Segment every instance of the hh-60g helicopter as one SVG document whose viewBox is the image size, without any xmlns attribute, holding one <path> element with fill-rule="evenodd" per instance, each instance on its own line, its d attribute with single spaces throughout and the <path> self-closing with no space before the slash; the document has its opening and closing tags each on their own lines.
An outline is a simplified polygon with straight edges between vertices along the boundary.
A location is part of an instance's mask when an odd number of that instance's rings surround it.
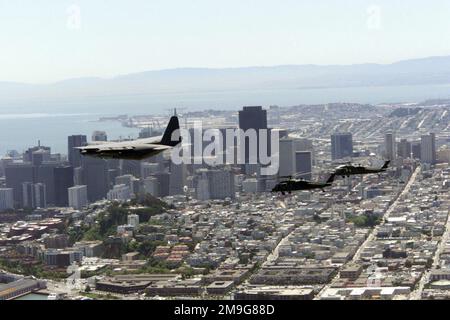
<svg viewBox="0 0 450 320">
<path fill-rule="evenodd" d="M 381 173 L 386 171 L 390 163 L 389 159 L 388 161 L 385 161 L 384 165 L 380 168 L 373 168 L 365 167 L 361 165 L 355 165 L 357 166 L 350 164 L 344 165 L 337 167 L 335 171 L 335 175 L 343 177 L 348 177 L 352 175 L 359 175 L 372 174 Z"/>
<path fill-rule="evenodd" d="M 302 179 L 295 179 L 291 176 L 279 177 L 287 180 L 281 182 L 276 185 L 272 190 L 272 192 L 281 192 L 285 196 L 286 192 L 290 194 L 294 191 L 300 191 L 309 190 L 320 189 L 324 192 L 324 188 L 331 186 L 333 182 L 336 175 L 333 172 L 326 181 L 322 183 L 320 182 L 313 182 Z M 305 175 L 305 173 L 302 174 Z"/>
</svg>

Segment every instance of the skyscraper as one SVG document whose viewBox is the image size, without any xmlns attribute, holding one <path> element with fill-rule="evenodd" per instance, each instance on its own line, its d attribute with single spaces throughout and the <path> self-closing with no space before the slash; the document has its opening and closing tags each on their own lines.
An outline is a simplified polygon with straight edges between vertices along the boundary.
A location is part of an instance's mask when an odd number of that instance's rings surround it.
<svg viewBox="0 0 450 320">
<path fill-rule="evenodd" d="M 11 188 L 0 188 L 0 212 L 3 211 L 11 209 L 15 208 L 14 207 L 13 189 Z"/>
<path fill-rule="evenodd" d="M 244 130 L 253 129 L 267 129 L 267 111 L 260 106 L 244 106 L 243 110 L 239 111 L 239 128 Z"/>
<path fill-rule="evenodd" d="M 352 134 L 350 133 L 336 133 L 332 135 L 331 136 L 331 152 L 332 160 L 336 160 L 341 159 L 348 157 L 352 157 L 353 151 L 353 147 Z"/>
<path fill-rule="evenodd" d="M 107 193 L 109 188 L 108 179 L 108 171 L 107 164 L 106 160 L 86 156 L 82 158 L 82 178 L 83 184 L 87 186 L 87 194 L 89 202 L 94 202 L 106 198 Z"/>
<path fill-rule="evenodd" d="M 94 131 L 92 135 L 92 141 L 107 141 L 107 135 L 105 131 Z"/>
<path fill-rule="evenodd" d="M 422 135 L 421 138 L 421 158 L 420 158 L 423 163 L 434 164 L 436 163 L 436 147 L 435 134 L 433 133 L 428 134 L 430 135 Z"/>
<path fill-rule="evenodd" d="M 46 195 L 46 187 L 44 183 L 38 183 L 34 184 L 31 182 L 25 182 L 22 184 L 23 200 L 23 207 L 32 209 L 39 208 L 44 208 L 47 206 Z"/>
<path fill-rule="evenodd" d="M 80 150 L 74 149 L 74 148 L 87 145 L 87 137 L 84 135 L 73 135 L 68 137 L 68 158 L 69 162 L 72 167 L 76 168 L 81 166 L 81 157 L 82 157 L 79 151 Z"/>
<path fill-rule="evenodd" d="M 6 185 L 7 188 L 13 188 L 15 206 L 20 207 L 23 203 L 23 191 L 22 184 L 25 182 L 34 182 L 34 168 L 30 162 L 25 162 L 21 163 L 11 163 L 7 164 L 5 169 Z"/>
<path fill-rule="evenodd" d="M 42 162 L 39 166 L 35 166 L 34 171 L 35 169 L 35 178 L 34 183 L 41 183 L 45 184 L 46 188 L 46 197 L 47 203 L 55 204 L 55 200 L 54 169 L 62 164 L 59 162 L 52 162 L 48 161 Z"/>
<path fill-rule="evenodd" d="M 310 151 L 296 151 L 295 155 L 296 175 L 297 173 L 298 177 L 306 180 L 311 180 L 312 178 L 312 155 Z"/>
<path fill-rule="evenodd" d="M 260 139 L 259 130 L 262 129 L 267 129 L 267 153 L 270 153 L 270 141 L 268 133 L 267 120 L 267 111 L 260 106 L 244 106 L 243 110 L 239 111 L 239 128 L 245 132 L 252 129 L 256 131 L 257 142 L 256 149 L 257 153 L 255 158 L 259 164 L 259 143 Z M 249 153 L 251 149 L 250 146 L 250 141 L 246 138 L 244 142 L 245 146 L 245 163 L 248 164 L 251 160 Z"/>
<path fill-rule="evenodd" d="M 392 131 L 385 133 L 385 156 L 387 160 L 395 160 L 396 156 L 396 140 L 395 133 L 392 132 Z"/>
<path fill-rule="evenodd" d="M 406 139 L 400 139 L 402 140 L 398 143 L 397 154 L 398 156 L 405 159 L 411 157 L 412 149 L 411 143 Z"/>
<path fill-rule="evenodd" d="M 69 206 L 75 209 L 80 209 L 84 207 L 88 204 L 87 193 L 87 186 L 85 185 L 81 185 L 79 186 L 75 186 L 68 189 L 68 192 Z"/>
<path fill-rule="evenodd" d="M 279 169 L 278 176 L 292 176 L 295 171 L 295 140 L 287 138 L 282 138 L 284 139 L 280 139 L 279 148 Z"/>
<path fill-rule="evenodd" d="M 74 171 L 72 166 L 62 166 L 54 168 L 54 188 L 55 190 L 54 203 L 56 206 L 65 207 L 69 205 L 68 198 L 68 188 L 74 186 Z"/>
</svg>

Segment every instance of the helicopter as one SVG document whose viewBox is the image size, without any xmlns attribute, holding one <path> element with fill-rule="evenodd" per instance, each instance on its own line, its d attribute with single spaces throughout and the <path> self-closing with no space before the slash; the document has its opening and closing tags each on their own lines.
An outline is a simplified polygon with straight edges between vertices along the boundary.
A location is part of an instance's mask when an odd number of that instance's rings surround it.
<svg viewBox="0 0 450 320">
<path fill-rule="evenodd" d="M 286 180 L 279 183 L 272 189 L 272 192 L 281 192 L 282 196 L 286 194 L 286 192 L 290 194 L 294 191 L 300 191 L 309 190 L 320 189 L 324 192 L 324 188 L 331 186 L 333 182 L 336 175 L 335 173 L 332 173 L 326 181 L 322 183 L 320 182 L 313 182 L 301 179 L 295 179 L 291 176 L 279 177 Z"/>
<path fill-rule="evenodd" d="M 386 161 L 385 161 L 384 165 L 380 168 L 373 168 L 365 167 L 361 165 L 353 165 L 350 163 L 337 167 L 335 171 L 335 175 L 343 177 L 348 177 L 352 175 L 361 175 L 370 174 L 381 173 L 386 171 L 390 163 L 390 160 Z"/>
</svg>

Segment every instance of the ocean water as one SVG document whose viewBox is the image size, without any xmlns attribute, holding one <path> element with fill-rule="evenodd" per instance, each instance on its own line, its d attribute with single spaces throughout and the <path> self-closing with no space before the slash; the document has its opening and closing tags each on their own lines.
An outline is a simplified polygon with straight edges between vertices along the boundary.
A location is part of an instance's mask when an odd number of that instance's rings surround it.
<svg viewBox="0 0 450 320">
<path fill-rule="evenodd" d="M 97 122 L 98 117 L 125 114 L 131 115 L 144 114 L 169 115 L 176 106 L 181 112 L 210 109 L 225 110 L 239 110 L 245 105 L 261 105 L 267 107 L 271 105 L 288 106 L 303 104 L 318 104 L 334 102 L 348 102 L 377 104 L 387 102 L 418 102 L 429 99 L 450 99 L 450 84 L 447 85 L 436 85 L 373 87 L 329 88 L 308 89 L 288 88 L 282 89 L 217 91 L 132 95 L 120 95 L 104 97 L 83 97 L 67 99 L 62 98 L 45 101 L 29 101 L 25 99 L 13 99 L 7 102 L 0 100 L 0 156 L 13 149 L 20 152 L 31 146 L 36 145 L 39 139 L 43 145 L 52 147 L 52 152 L 67 153 L 67 136 L 74 134 L 86 134 L 89 138 L 94 130 L 105 130 L 111 140 L 121 137 L 138 137 L 138 129 L 122 127 L 119 122 Z"/>
</svg>

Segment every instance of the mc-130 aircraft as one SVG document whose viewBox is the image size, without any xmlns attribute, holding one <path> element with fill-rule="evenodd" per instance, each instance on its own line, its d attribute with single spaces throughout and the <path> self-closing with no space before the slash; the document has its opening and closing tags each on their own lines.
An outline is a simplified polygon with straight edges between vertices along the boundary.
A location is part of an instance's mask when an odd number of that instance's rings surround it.
<svg viewBox="0 0 450 320">
<path fill-rule="evenodd" d="M 94 144 L 82 147 L 77 147 L 82 155 L 100 158 L 107 158 L 133 160 L 140 160 L 154 156 L 166 150 L 171 149 L 181 143 L 181 137 L 178 116 L 172 116 L 164 133 L 163 136 L 119 142 L 107 142 L 98 144 Z"/>
</svg>

